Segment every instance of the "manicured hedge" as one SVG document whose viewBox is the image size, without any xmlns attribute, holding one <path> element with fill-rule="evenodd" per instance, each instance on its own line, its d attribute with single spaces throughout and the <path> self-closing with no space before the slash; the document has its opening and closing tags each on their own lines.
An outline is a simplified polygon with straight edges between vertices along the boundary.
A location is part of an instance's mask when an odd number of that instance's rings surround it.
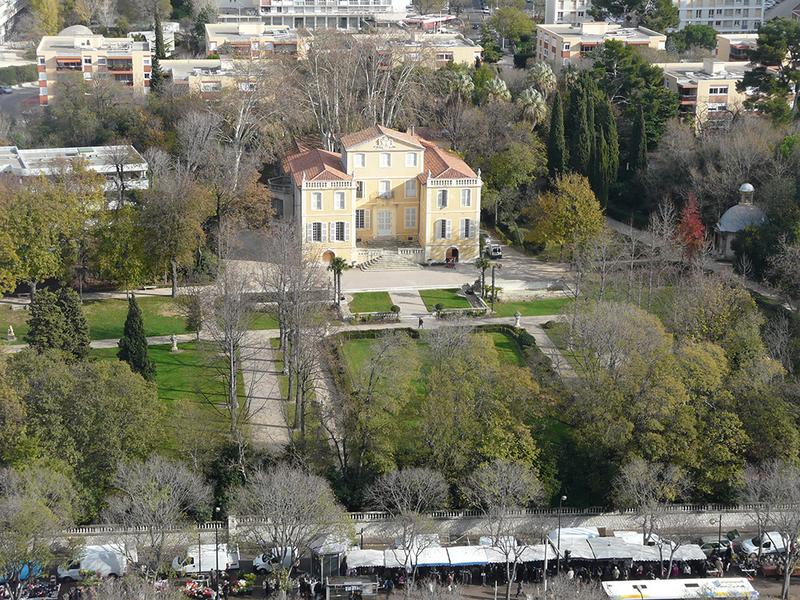
<svg viewBox="0 0 800 600">
<path fill-rule="evenodd" d="M 20 65 L 0 68 L 0 86 L 9 86 L 27 82 L 36 81 L 38 77 L 37 65 Z"/>
</svg>

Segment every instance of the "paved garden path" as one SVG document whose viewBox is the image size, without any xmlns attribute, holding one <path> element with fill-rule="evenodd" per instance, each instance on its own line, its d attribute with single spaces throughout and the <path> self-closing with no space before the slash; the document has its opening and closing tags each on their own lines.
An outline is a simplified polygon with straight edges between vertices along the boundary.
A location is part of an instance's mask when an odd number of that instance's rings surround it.
<svg viewBox="0 0 800 600">
<path fill-rule="evenodd" d="M 430 314 L 417 290 L 407 290 L 405 291 L 391 291 L 389 292 L 392 303 L 400 307 L 400 313 L 401 319 L 413 319 L 415 322 L 419 316 L 427 316 Z"/>
<path fill-rule="evenodd" d="M 242 352 L 242 371 L 245 391 L 248 399 L 248 424 L 251 430 L 253 444 L 258 447 L 279 450 L 289 444 L 290 436 L 286 413 L 287 403 L 282 396 L 279 383 L 278 355 L 271 345 L 271 339 L 278 337 L 278 330 L 249 331 L 246 347 Z"/>
</svg>

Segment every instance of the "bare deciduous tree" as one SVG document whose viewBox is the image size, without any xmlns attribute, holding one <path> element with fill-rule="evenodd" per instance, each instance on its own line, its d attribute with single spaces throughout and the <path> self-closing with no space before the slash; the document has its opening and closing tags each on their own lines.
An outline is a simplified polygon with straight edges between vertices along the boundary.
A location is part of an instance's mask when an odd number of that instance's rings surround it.
<svg viewBox="0 0 800 600">
<path fill-rule="evenodd" d="M 171 560 L 185 548 L 187 529 L 207 513 L 211 498 L 210 489 L 201 477 L 182 464 L 154 455 L 145 462 L 121 464 L 118 469 L 114 484 L 114 490 L 104 514 L 105 521 L 119 526 L 114 535 L 115 541 L 125 552 L 129 561 L 139 566 L 148 581 L 152 582 L 158 574 L 169 570 Z"/>
<path fill-rule="evenodd" d="M 468 480 L 464 492 L 472 504 L 483 511 L 481 527 L 485 535 L 491 539 L 492 545 L 505 560 L 506 576 L 505 600 L 510 600 L 512 583 L 515 579 L 518 565 L 526 548 L 537 539 L 521 529 L 521 521 L 515 513 L 542 499 L 543 490 L 537 476 L 530 467 L 522 464 L 498 459 L 480 466 Z"/>
<path fill-rule="evenodd" d="M 622 467 L 614 482 L 614 499 L 618 507 L 632 510 L 635 519 L 639 522 L 643 537 L 643 545 L 652 544 L 658 548 L 661 562 L 669 561 L 666 577 L 670 575 L 674 554 L 679 545 L 675 540 L 666 540 L 663 535 L 668 529 L 675 528 L 674 515 L 669 509 L 671 504 L 684 497 L 690 486 L 690 481 L 681 468 L 670 464 L 649 463 L 641 459 L 635 459 Z"/>
<path fill-rule="evenodd" d="M 398 548 L 393 551 L 396 560 L 410 576 L 410 581 L 405 590 L 406 598 L 410 597 L 416 580 L 419 558 L 425 550 L 435 544 L 435 525 L 425 512 L 441 508 L 446 501 L 448 489 L 447 483 L 440 473 L 426 468 L 409 468 L 386 473 L 370 486 L 367 493 L 368 505 L 391 514 L 400 533 Z"/>
<path fill-rule="evenodd" d="M 247 482 L 235 492 L 235 504 L 240 514 L 245 517 L 240 524 L 243 539 L 255 544 L 265 552 L 272 550 L 283 559 L 299 557 L 311 548 L 314 542 L 327 538 L 339 541 L 349 539 L 349 523 L 343 508 L 338 504 L 328 482 L 321 477 L 282 464 L 266 470 L 259 470 L 251 474 Z"/>
</svg>

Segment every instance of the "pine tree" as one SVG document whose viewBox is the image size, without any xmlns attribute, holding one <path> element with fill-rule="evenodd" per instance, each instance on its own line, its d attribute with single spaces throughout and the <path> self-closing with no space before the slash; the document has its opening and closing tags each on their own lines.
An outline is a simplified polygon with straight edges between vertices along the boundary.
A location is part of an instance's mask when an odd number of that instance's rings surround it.
<svg viewBox="0 0 800 600">
<path fill-rule="evenodd" d="M 588 111 L 588 95 L 585 87 L 580 81 L 572 88 L 567 119 L 570 124 L 570 133 L 568 140 L 569 163 L 572 170 L 583 175 L 590 174 L 591 150 L 593 143 L 593 132 L 589 130 Z"/>
<path fill-rule="evenodd" d="M 564 119 L 563 104 L 560 93 L 557 91 L 554 98 L 551 114 L 547 151 L 549 177 L 554 180 L 559 176 L 565 174 L 567 167 L 567 155 L 564 128 Z"/>
<path fill-rule="evenodd" d="M 141 310 L 134 296 L 130 295 L 128 312 L 124 328 L 124 333 L 118 344 L 119 350 L 117 355 L 119 359 L 128 363 L 133 371 L 140 374 L 146 379 L 152 381 L 155 377 L 155 364 L 148 357 L 147 341 L 145 335 Z"/>
<path fill-rule="evenodd" d="M 161 71 L 160 62 L 158 56 L 153 56 L 151 62 L 150 91 L 153 93 L 159 94 L 162 89 L 164 81 L 164 75 L 162 69 Z"/>
<path fill-rule="evenodd" d="M 71 354 L 77 359 L 81 360 L 87 358 L 90 348 L 90 340 L 89 327 L 83 312 L 79 296 L 75 291 L 69 288 L 62 288 L 58 295 L 58 306 L 62 313 L 65 322 L 67 334 L 62 349 Z"/>
<path fill-rule="evenodd" d="M 631 134 L 631 140 L 629 156 L 629 169 L 633 174 L 647 168 L 647 156 L 648 142 L 643 108 L 639 107 L 633 126 Z"/>
<path fill-rule="evenodd" d="M 59 305 L 57 295 L 44 289 L 37 292 L 30 306 L 30 316 L 28 320 L 29 330 L 25 337 L 29 345 L 39 353 L 52 349 L 61 349 L 65 347 L 69 331 L 64 315 Z"/>
</svg>

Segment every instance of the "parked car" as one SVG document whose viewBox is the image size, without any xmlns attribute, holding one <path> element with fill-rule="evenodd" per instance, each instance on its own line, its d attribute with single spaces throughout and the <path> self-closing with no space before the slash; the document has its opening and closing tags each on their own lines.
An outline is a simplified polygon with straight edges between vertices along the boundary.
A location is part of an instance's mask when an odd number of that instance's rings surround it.
<svg viewBox="0 0 800 600">
<path fill-rule="evenodd" d="M 720 540 L 718 536 L 702 536 L 697 542 L 701 549 L 707 557 L 713 554 L 720 554 L 728 549 L 732 544 L 731 540 L 726 537 L 724 537 Z"/>
<path fill-rule="evenodd" d="M 269 573 L 281 567 L 288 569 L 292 566 L 293 556 L 297 553 L 292 551 L 283 553 L 281 548 L 274 548 L 268 553 L 264 553 L 257 556 L 253 559 L 253 568 L 256 573 Z"/>
<path fill-rule="evenodd" d="M 227 544 L 211 544 L 193 545 L 188 547 L 185 555 L 175 557 L 172 562 L 172 569 L 182 576 L 191 576 L 200 573 L 207 573 L 218 568 L 225 571 L 238 569 L 240 557 L 238 548 L 234 546 L 229 548 Z"/>
<path fill-rule="evenodd" d="M 0 87 L 0 94 L 11 94 L 13 93 L 13 89 L 11 87 L 3 86 L 4 87 Z"/>
<path fill-rule="evenodd" d="M 776 531 L 762 533 L 761 536 L 756 536 L 752 538 L 744 538 L 739 543 L 739 553 L 743 556 L 757 556 L 759 553 L 759 546 L 761 550 L 761 554 L 779 554 L 785 552 L 786 548 L 782 537 L 780 533 Z"/>
<path fill-rule="evenodd" d="M 484 251 L 487 258 L 494 259 L 499 259 L 503 258 L 503 254 L 501 244 L 490 243 L 486 245 Z"/>
<path fill-rule="evenodd" d="M 91 572 L 101 577 L 121 577 L 127 573 L 128 554 L 119 546 L 111 544 L 106 545 L 91 545 L 84 547 L 78 558 L 64 565 L 58 567 L 57 573 L 60 580 L 77 581 L 82 579 L 84 573 Z"/>
</svg>

